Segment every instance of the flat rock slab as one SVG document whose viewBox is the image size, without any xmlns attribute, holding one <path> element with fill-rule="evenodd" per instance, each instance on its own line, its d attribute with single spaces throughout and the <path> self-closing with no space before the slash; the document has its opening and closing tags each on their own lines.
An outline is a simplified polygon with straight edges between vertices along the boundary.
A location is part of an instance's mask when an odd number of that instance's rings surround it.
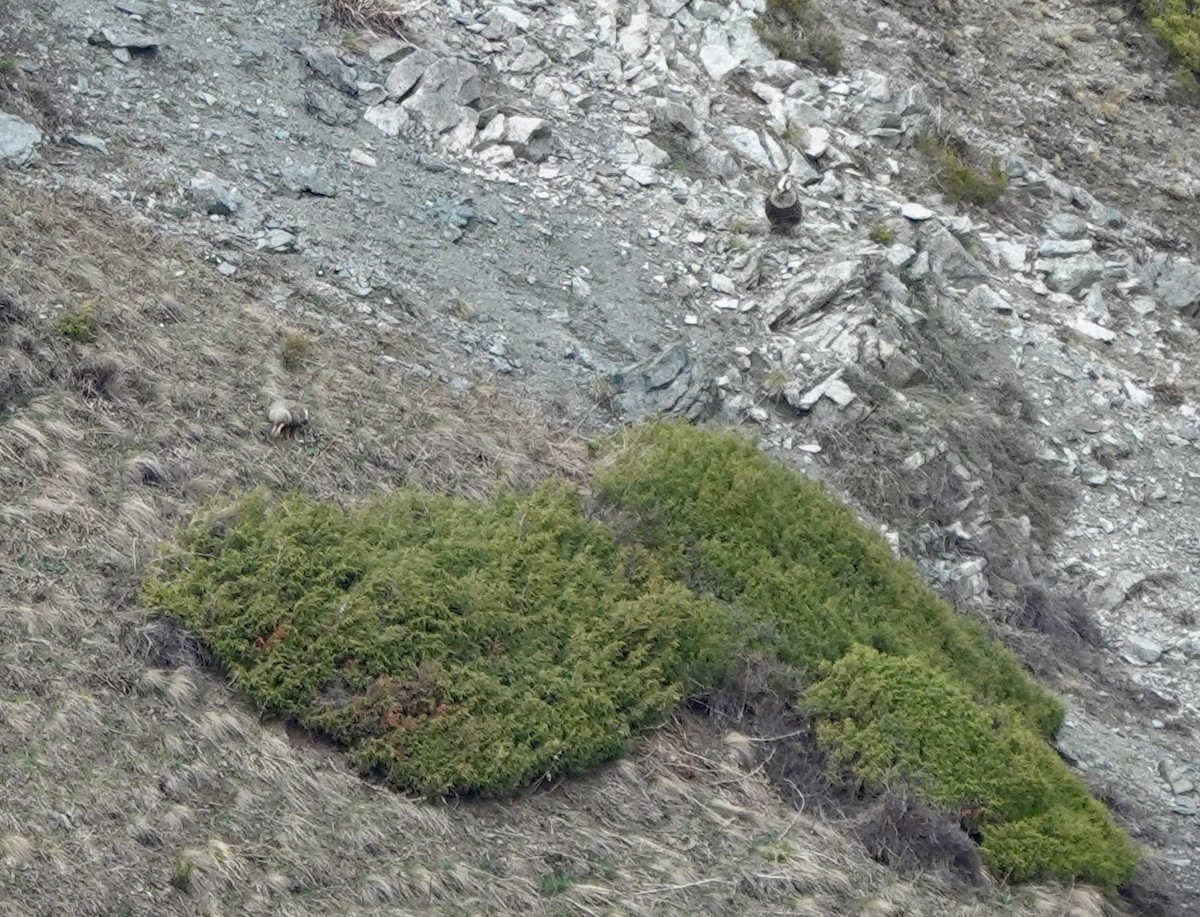
<svg viewBox="0 0 1200 917">
<path fill-rule="evenodd" d="M 147 33 L 127 28 L 113 27 L 102 27 L 91 34 L 88 39 L 89 44 L 118 49 L 122 48 L 132 51 L 147 53 L 155 52 L 162 42 L 158 38 Z"/>
<path fill-rule="evenodd" d="M 8 162 L 14 165 L 24 165 L 31 161 L 36 153 L 36 147 L 43 139 L 41 131 L 33 125 L 16 116 L 0 111 L 0 161 Z"/>
</svg>

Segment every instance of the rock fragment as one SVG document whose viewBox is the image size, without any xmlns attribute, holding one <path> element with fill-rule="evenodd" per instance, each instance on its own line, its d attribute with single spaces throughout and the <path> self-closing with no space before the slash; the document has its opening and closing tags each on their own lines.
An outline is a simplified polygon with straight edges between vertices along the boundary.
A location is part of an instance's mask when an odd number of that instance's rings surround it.
<svg viewBox="0 0 1200 917">
<path fill-rule="evenodd" d="M 36 154 L 37 145 L 41 143 L 43 136 L 38 128 L 16 116 L 0 111 L 0 161 L 19 166 L 25 165 L 32 161 Z"/>
</svg>

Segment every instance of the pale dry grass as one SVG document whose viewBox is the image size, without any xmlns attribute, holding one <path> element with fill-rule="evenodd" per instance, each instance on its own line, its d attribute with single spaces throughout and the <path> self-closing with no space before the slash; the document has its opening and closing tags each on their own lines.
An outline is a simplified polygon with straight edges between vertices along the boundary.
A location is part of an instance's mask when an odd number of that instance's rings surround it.
<svg viewBox="0 0 1200 917">
<path fill-rule="evenodd" d="M 402 34 L 407 20 L 430 4 L 431 0 L 324 0 L 324 4 L 338 21 L 353 27 L 378 29 Z"/>
<path fill-rule="evenodd" d="M 503 483 L 526 487 L 552 472 L 578 478 L 587 467 L 583 444 L 554 432 L 553 418 L 482 382 L 462 396 L 383 362 L 376 336 L 344 337 L 292 310 L 281 318 L 258 301 L 286 281 L 251 262 L 232 283 L 126 210 L 80 186 L 48 189 L 15 181 L 0 188 L 0 291 L 21 311 L 19 320 L 0 326 L 0 495 L 0 788 L 0 913 L 29 915 L 316 914 L 540 914 L 715 915 L 917 913 L 931 915 L 1040 914 L 1025 893 L 992 886 L 971 890 L 935 874 L 905 879 L 870 860 L 852 834 L 782 801 L 763 769 L 767 746 L 689 716 L 656 731 L 631 756 L 589 777 L 541 788 L 511 802 L 432 804 L 404 798 L 358 778 L 334 748 L 258 718 L 210 668 L 203 648 L 184 631 L 136 611 L 136 582 L 161 540 L 170 537 L 206 497 L 250 486 L 293 487 L 346 501 L 405 482 L 480 497 Z M 272 391 L 303 397 L 314 412 L 311 426 L 297 442 L 276 443 L 264 436 L 263 409 Z M 96 339 L 79 345 L 53 329 L 54 305 L 96 301 Z M 278 342 L 284 328 L 311 341 L 303 359 L 284 367 Z M 1067 914 L 1077 893 L 1047 888 L 1041 895 Z"/>
</svg>

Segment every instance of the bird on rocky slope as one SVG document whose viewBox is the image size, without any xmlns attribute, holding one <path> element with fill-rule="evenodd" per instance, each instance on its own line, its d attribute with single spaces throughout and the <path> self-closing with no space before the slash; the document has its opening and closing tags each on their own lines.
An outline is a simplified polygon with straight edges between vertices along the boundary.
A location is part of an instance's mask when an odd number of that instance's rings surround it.
<svg viewBox="0 0 1200 917">
<path fill-rule="evenodd" d="M 309 418 L 308 408 L 298 402 L 287 399 L 278 399 L 271 403 L 267 413 L 268 419 L 271 424 L 270 434 L 273 438 L 278 437 L 286 431 L 293 435 L 299 428 L 307 423 Z"/>
<path fill-rule="evenodd" d="M 765 199 L 764 208 L 773 233 L 790 233 L 802 220 L 802 209 L 799 198 L 794 189 L 791 176 L 783 175 L 779 180 L 774 189 Z"/>
</svg>

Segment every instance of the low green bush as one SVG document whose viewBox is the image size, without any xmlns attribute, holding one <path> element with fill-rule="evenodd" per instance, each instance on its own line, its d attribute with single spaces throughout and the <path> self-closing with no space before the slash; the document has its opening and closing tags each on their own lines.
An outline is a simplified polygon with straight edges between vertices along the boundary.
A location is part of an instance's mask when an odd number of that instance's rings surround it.
<svg viewBox="0 0 1200 917">
<path fill-rule="evenodd" d="M 174 615 L 202 636 L 232 679 L 256 704 L 341 740 L 362 770 L 381 775 L 394 787 L 430 794 L 510 791 L 548 774 L 572 774 L 620 754 L 638 727 L 664 717 L 684 695 L 717 681 L 731 652 L 728 612 L 662 577 L 646 552 L 620 547 L 602 527 L 583 518 L 578 497 L 561 486 L 548 486 L 529 496 L 503 495 L 486 505 L 404 489 L 348 511 L 295 494 L 275 500 L 257 491 L 228 508 L 201 514 L 143 584 L 143 602 Z"/>
<path fill-rule="evenodd" d="M 975 701 L 1016 705 L 1040 733 L 1051 736 L 1062 722 L 1062 707 L 1027 676 L 1016 658 L 986 636 L 982 628 L 957 613 L 925 586 L 914 566 L 895 558 L 883 538 L 860 523 L 851 509 L 830 496 L 822 486 L 761 455 L 749 441 L 737 435 L 716 435 L 682 424 L 654 424 L 632 431 L 596 477 L 599 498 L 624 516 L 623 523 L 682 580 L 740 608 L 758 622 L 768 649 L 810 676 L 860 643 L 894 655 L 916 655 L 966 686 Z"/>
<path fill-rule="evenodd" d="M 895 230 L 885 224 L 880 223 L 872 227 L 869 233 L 869 239 L 875 243 L 884 246 L 890 246 L 895 242 L 896 236 Z"/>
<path fill-rule="evenodd" d="M 79 343 L 85 343 L 92 340 L 95 334 L 96 326 L 95 306 L 90 302 L 85 302 L 76 309 L 62 312 L 56 318 L 54 324 L 56 330 L 70 339 Z"/>
<path fill-rule="evenodd" d="M 943 191 L 950 199 L 989 208 L 995 205 L 1008 187 L 1008 176 L 1002 171 L 998 157 L 991 157 L 985 162 L 975 162 L 980 158 L 964 143 L 956 139 L 927 134 L 918 141 L 918 148 L 932 163 L 936 180 Z"/>
<path fill-rule="evenodd" d="M 1113 890 L 1128 881 L 1138 860 L 1130 841 L 1115 825 L 1110 815 L 1051 749 L 1010 707 L 977 705 L 962 687 L 918 657 L 889 656 L 860 645 L 824 670 L 822 679 L 805 692 L 805 701 L 817 719 L 816 733 L 836 777 L 859 783 L 878 793 L 893 780 L 916 785 L 932 802 L 958 810 L 968 831 L 979 838 L 984 861 L 995 871 L 1016 880 L 1052 878 L 1069 882 L 1080 878 Z"/>
<path fill-rule="evenodd" d="M 1191 0 L 1141 0 L 1142 12 L 1154 30 L 1177 55 L 1181 63 L 1193 73 L 1200 73 L 1200 11 Z"/>
</svg>

